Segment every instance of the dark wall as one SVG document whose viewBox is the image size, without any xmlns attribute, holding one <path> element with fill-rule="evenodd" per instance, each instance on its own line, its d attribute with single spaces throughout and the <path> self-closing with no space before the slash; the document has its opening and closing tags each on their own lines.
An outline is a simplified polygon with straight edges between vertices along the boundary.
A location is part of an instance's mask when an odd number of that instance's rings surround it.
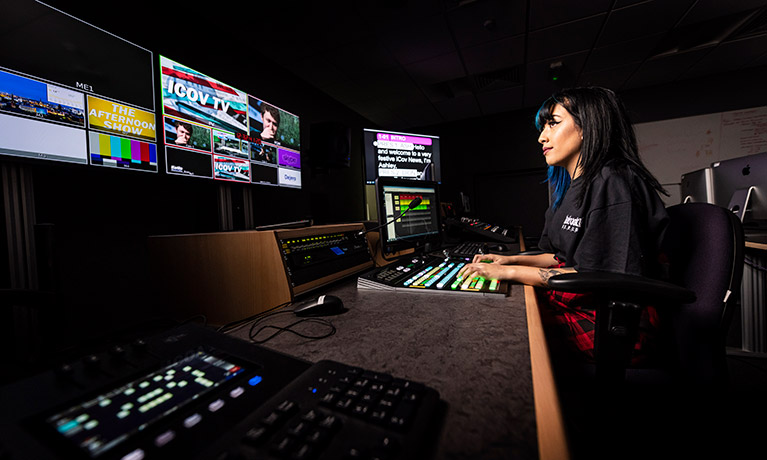
<svg viewBox="0 0 767 460">
<path fill-rule="evenodd" d="M 456 205 L 461 204 L 461 193 L 468 195 L 470 208 L 466 215 L 505 227 L 521 225 L 526 236 L 539 235 L 542 228 L 543 214 L 548 205 L 548 191 L 544 183 L 546 170 L 537 140 L 538 134 L 533 123 L 534 110 L 526 110 L 424 128 L 441 137 L 443 185 L 441 189 L 441 198 Z"/>
</svg>

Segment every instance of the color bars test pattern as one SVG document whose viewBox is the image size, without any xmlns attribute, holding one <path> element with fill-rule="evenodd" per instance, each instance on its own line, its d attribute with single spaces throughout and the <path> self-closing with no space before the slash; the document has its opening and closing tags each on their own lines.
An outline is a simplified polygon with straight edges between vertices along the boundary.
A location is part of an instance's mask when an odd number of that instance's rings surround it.
<svg viewBox="0 0 767 460">
<path fill-rule="evenodd" d="M 132 165 L 136 167 L 156 168 L 157 164 L 157 149 L 156 144 L 144 142 L 138 140 L 128 139 L 101 133 L 89 132 L 90 150 L 91 161 L 96 164 L 105 164 L 113 166 L 127 166 Z"/>
</svg>

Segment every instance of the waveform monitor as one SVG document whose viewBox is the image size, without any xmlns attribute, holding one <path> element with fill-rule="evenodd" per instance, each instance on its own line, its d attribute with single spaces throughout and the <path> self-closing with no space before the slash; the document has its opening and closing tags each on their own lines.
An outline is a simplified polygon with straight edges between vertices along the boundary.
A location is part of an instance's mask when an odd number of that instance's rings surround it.
<svg viewBox="0 0 767 460">
<path fill-rule="evenodd" d="M 378 216 L 379 224 L 384 226 L 380 229 L 380 239 L 384 253 L 390 253 L 409 248 L 419 248 L 428 244 L 438 242 L 440 237 L 438 185 L 434 182 L 387 178 L 380 177 L 376 181 L 376 187 L 378 206 Z M 422 201 L 416 206 L 411 208 L 411 203 L 418 198 Z"/>
</svg>

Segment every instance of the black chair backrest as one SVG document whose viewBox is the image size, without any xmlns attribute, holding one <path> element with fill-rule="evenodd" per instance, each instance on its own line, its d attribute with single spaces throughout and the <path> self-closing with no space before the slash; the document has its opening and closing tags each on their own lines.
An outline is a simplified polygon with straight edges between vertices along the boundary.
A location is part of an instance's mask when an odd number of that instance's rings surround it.
<svg viewBox="0 0 767 460">
<path fill-rule="evenodd" d="M 727 208 L 705 203 L 688 203 L 668 207 L 670 222 L 663 241 L 663 252 L 669 257 L 671 281 L 695 292 L 698 300 L 671 311 L 666 318 L 671 320 L 673 346 L 676 350 L 680 376 L 702 384 L 720 384 L 726 381 L 727 375 L 725 341 L 732 314 L 732 308 L 728 308 L 729 298 L 738 296 L 743 272 L 744 248 L 743 230 L 740 221 Z"/>
</svg>

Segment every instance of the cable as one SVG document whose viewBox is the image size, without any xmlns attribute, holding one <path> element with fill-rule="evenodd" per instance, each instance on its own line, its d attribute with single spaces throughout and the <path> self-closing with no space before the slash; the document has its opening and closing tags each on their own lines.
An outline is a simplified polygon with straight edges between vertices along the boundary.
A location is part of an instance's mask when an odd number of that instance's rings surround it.
<svg viewBox="0 0 767 460">
<path fill-rule="evenodd" d="M 744 259 L 745 263 L 755 269 L 761 271 L 767 271 L 767 268 L 764 267 L 751 260 L 747 255 Z"/>
<path fill-rule="evenodd" d="M 253 326 L 251 328 L 251 332 L 249 337 L 253 343 L 260 344 L 264 343 L 281 334 L 284 332 L 288 332 L 303 338 L 313 340 L 319 340 L 335 335 L 336 329 L 330 321 L 320 318 L 303 318 L 288 325 L 284 327 L 269 325 L 262 326 L 259 330 L 254 333 L 252 332 Z M 304 322 L 321 324 L 329 328 L 329 332 L 321 335 L 310 335 L 299 332 L 293 329 L 296 326 Z M 260 333 L 267 329 L 275 329 L 276 331 L 269 336 L 263 339 L 258 339 L 256 338 Z"/>
<path fill-rule="evenodd" d="M 221 326 L 217 330 L 217 332 L 221 332 L 228 333 L 233 331 L 243 326 L 248 322 L 256 320 L 284 307 L 291 304 L 293 302 L 285 302 L 283 303 L 271 308 L 251 316 L 243 319 L 234 321 Z"/>
<path fill-rule="evenodd" d="M 197 319 L 201 319 L 202 321 L 203 327 L 207 326 L 207 318 L 206 316 L 202 314 L 198 314 L 198 315 L 193 316 L 186 319 L 180 322 L 179 323 L 177 327 L 183 326 L 183 325 L 196 321 Z"/>
<path fill-rule="evenodd" d="M 281 314 L 295 314 L 293 309 L 288 311 L 276 311 L 261 317 L 254 321 L 250 326 L 249 337 L 252 342 L 260 344 L 267 341 L 284 332 L 289 332 L 304 338 L 315 340 L 326 338 L 335 334 L 336 329 L 330 321 L 320 318 L 310 317 L 300 319 L 285 327 L 266 325 L 261 327 L 258 331 L 254 332 L 255 327 L 262 321 L 268 318 Z M 330 328 L 330 332 L 320 335 L 315 336 L 301 333 L 294 330 L 292 328 L 304 322 L 310 322 L 322 324 Z M 255 339 L 264 329 L 277 329 L 277 331 L 265 339 L 261 340 Z"/>
</svg>

